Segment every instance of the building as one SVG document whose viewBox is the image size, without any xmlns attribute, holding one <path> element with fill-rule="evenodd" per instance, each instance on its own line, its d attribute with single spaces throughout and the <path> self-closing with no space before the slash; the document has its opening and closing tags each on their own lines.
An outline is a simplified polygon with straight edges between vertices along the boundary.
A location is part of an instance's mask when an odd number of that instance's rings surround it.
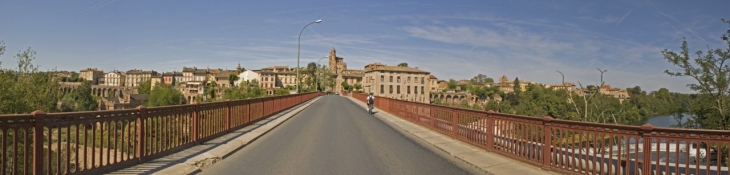
<svg viewBox="0 0 730 175">
<path fill-rule="evenodd" d="M 335 88 L 331 91 L 340 92 L 344 92 L 345 90 L 341 83 L 346 82 L 348 85 L 363 84 L 363 76 L 365 75 L 365 71 L 361 70 L 348 70 L 347 65 L 344 61 L 344 58 L 337 56 L 335 48 L 333 47 L 328 56 L 329 62 L 329 67 L 335 81 Z"/>
<path fill-rule="evenodd" d="M 172 85 L 177 82 L 180 82 L 175 78 L 180 78 L 182 77 L 182 73 L 180 72 L 166 72 L 162 74 L 162 83 Z"/>
<path fill-rule="evenodd" d="M 429 78 L 429 82 L 430 92 L 434 93 L 436 92 L 440 92 L 439 87 L 437 76 L 436 78 L 434 75 L 430 75 Z"/>
<path fill-rule="evenodd" d="M 249 70 L 247 70 L 240 73 L 239 74 L 239 80 L 235 81 L 235 85 L 238 86 L 240 86 L 242 82 L 249 82 L 253 80 L 259 81 L 261 76 L 257 71 Z"/>
<path fill-rule="evenodd" d="M 104 75 L 104 81 L 103 79 L 104 84 L 102 85 L 111 86 L 125 86 L 126 76 L 127 75 L 123 72 L 121 72 L 116 70 L 105 74 Z"/>
<path fill-rule="evenodd" d="M 545 84 L 545 88 L 548 88 L 554 90 L 568 90 L 566 91 L 572 92 L 576 90 L 576 85 L 575 85 L 571 83 L 566 83 L 562 84 L 546 85 Z"/>
<path fill-rule="evenodd" d="M 150 88 L 154 88 L 157 85 L 162 83 L 162 75 L 155 75 L 150 78 Z"/>
<path fill-rule="evenodd" d="M 515 83 L 514 80 L 510 80 L 505 76 L 507 75 L 503 75 L 500 79 L 499 83 L 493 84 L 496 86 L 502 91 L 506 93 L 509 93 L 514 92 Z M 528 85 L 531 84 L 537 84 L 534 82 L 530 82 L 519 80 L 518 83 L 520 87 L 521 91 L 525 91 Z"/>
<path fill-rule="evenodd" d="M 181 82 L 204 82 L 206 79 L 208 72 L 206 69 L 199 69 L 196 67 L 189 68 L 187 67 L 183 67 L 182 75 L 180 83 Z"/>
<path fill-rule="evenodd" d="M 602 94 L 611 96 L 615 98 L 619 99 L 620 102 L 622 102 L 630 97 L 627 90 L 625 89 L 613 88 L 609 85 L 607 84 L 603 84 L 599 89 L 599 93 Z"/>
<path fill-rule="evenodd" d="M 364 89 L 365 93 L 372 93 L 377 96 L 386 97 L 396 99 L 426 103 L 430 103 L 430 83 L 426 83 L 430 76 L 430 72 L 424 71 L 417 68 L 389 66 L 379 63 L 373 63 L 366 66 L 364 72 Z"/>
<path fill-rule="evenodd" d="M 95 68 L 86 68 L 88 69 L 81 70 L 79 74 L 79 77 L 85 79 L 86 81 L 90 81 L 92 85 L 99 85 L 100 83 L 100 79 L 102 79 L 104 75 L 104 74 L 103 70 Z"/>
<path fill-rule="evenodd" d="M 133 69 L 128 71 L 127 70 L 126 75 L 125 86 L 132 87 L 136 87 L 140 84 L 148 80 L 150 80 L 154 76 L 159 76 L 158 72 L 154 71 L 146 71 L 135 69 Z"/>
</svg>

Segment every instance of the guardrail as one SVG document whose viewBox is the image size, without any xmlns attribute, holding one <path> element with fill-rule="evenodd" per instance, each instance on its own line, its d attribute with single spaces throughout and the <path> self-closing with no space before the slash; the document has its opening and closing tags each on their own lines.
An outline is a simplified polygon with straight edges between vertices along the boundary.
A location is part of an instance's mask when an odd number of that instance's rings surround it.
<svg viewBox="0 0 730 175">
<path fill-rule="evenodd" d="M 248 125 L 276 113 L 321 95 L 320 93 L 301 94 L 242 100 L 146 108 L 142 106 L 135 109 L 61 113 L 46 113 L 42 111 L 35 111 L 31 114 L 9 115 L 0 115 L 0 174 L 96 174 L 148 161 L 187 148 Z"/>
<path fill-rule="evenodd" d="M 380 110 L 385 111 L 412 122 L 489 151 L 498 153 L 542 168 L 546 170 L 570 174 L 711 174 L 728 175 L 728 146 L 730 146 L 730 131 L 677 129 L 657 127 L 647 124 L 640 126 L 618 125 L 582 122 L 554 119 L 550 117 L 533 117 L 498 113 L 491 111 L 479 111 L 412 102 L 376 96 L 375 107 Z M 355 99 L 365 102 L 366 94 L 352 94 Z"/>
</svg>

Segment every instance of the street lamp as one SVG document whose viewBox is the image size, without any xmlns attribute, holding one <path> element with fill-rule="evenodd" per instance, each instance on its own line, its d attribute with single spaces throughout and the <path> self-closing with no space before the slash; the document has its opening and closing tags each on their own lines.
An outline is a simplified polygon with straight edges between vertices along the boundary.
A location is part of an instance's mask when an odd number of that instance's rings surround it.
<svg viewBox="0 0 730 175">
<path fill-rule="evenodd" d="M 299 68 L 300 52 L 300 45 L 301 35 L 304 29 L 308 26 L 315 23 L 320 23 L 323 21 L 320 19 L 317 20 L 308 24 L 304 26 L 300 32 L 298 40 L 297 60 L 296 80 L 297 81 L 296 88 L 296 92 L 299 93 L 300 80 L 299 77 L 299 72 L 300 66 Z"/>
<path fill-rule="evenodd" d="M 319 89 L 318 85 L 319 87 L 319 80 L 321 77 L 318 70 L 319 70 L 319 61 L 321 61 L 321 59 L 325 58 L 329 58 L 327 57 L 323 57 L 319 59 L 317 63 L 317 69 L 315 69 L 317 72 L 317 79 L 315 80 L 317 80 L 316 84 L 317 82 L 316 87 L 317 89 L 315 90 L 319 90 L 318 87 Z"/>
</svg>

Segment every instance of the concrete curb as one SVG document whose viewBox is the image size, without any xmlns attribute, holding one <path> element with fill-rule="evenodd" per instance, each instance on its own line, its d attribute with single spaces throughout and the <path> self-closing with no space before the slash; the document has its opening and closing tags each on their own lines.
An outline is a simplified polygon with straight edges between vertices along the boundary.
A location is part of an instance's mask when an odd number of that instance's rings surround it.
<svg viewBox="0 0 730 175">
<path fill-rule="evenodd" d="M 153 174 L 158 175 L 177 174 L 194 174 L 224 159 L 272 130 L 310 106 L 322 97 L 320 96 L 296 106 L 261 120 L 255 123 L 211 140 L 204 143 L 164 157 L 113 172 L 106 174 Z M 195 155 L 189 158 L 184 158 L 193 155 Z"/>
<path fill-rule="evenodd" d="M 460 163 L 467 164 L 468 167 L 460 166 L 476 174 L 504 174 L 508 175 L 517 174 L 559 174 L 559 173 L 543 170 L 539 168 L 495 153 L 491 153 L 482 149 L 463 142 L 416 124 L 410 122 L 386 112 L 378 110 L 374 116 L 398 131 L 402 134 L 443 157 L 455 163 Z M 366 108 L 366 104 L 351 97 L 347 97 L 352 101 L 357 104 Z"/>
</svg>

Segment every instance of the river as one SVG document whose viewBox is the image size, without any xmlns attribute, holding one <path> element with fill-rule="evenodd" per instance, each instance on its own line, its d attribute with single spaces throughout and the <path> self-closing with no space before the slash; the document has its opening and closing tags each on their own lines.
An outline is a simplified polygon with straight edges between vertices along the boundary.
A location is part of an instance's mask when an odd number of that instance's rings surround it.
<svg viewBox="0 0 730 175">
<path fill-rule="evenodd" d="M 661 116 L 657 116 L 651 117 L 645 120 L 643 123 L 644 124 L 648 123 L 653 125 L 656 127 L 670 127 L 670 126 L 679 124 L 677 120 L 675 119 L 673 115 L 663 115 Z M 688 117 L 686 113 L 685 116 L 682 121 L 682 123 L 686 122 Z"/>
</svg>

